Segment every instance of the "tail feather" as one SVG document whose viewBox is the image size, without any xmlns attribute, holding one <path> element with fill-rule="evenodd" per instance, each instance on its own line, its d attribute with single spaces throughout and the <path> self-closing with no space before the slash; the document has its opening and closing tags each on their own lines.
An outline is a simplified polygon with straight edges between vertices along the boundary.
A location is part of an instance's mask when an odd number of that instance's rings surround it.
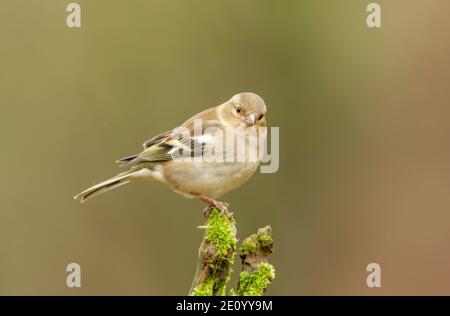
<svg viewBox="0 0 450 316">
<path fill-rule="evenodd" d="M 82 203 L 88 199 L 116 188 L 120 186 L 124 185 L 130 182 L 130 178 L 135 171 L 127 171 L 93 186 L 83 191 L 75 196 L 74 199 L 80 198 L 80 202 Z"/>
<path fill-rule="evenodd" d="M 125 166 L 133 162 L 138 156 L 139 155 L 132 155 L 127 157 L 126 157 L 116 160 L 115 162 L 121 166 Z"/>
</svg>

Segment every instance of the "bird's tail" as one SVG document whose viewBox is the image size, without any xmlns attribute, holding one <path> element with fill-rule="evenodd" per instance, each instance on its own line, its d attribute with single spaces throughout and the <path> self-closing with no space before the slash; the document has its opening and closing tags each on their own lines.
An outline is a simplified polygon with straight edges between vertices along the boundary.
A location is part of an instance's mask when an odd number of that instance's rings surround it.
<svg viewBox="0 0 450 316">
<path fill-rule="evenodd" d="M 81 203 L 91 198 L 123 185 L 129 183 L 134 174 L 140 172 L 131 170 L 122 173 L 114 177 L 104 181 L 89 188 L 76 195 L 74 199 L 80 198 Z"/>
</svg>

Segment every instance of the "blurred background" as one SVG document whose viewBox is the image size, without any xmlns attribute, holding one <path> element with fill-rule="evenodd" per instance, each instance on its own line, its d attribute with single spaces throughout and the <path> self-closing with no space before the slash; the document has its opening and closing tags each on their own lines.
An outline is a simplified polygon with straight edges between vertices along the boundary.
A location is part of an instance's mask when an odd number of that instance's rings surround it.
<svg viewBox="0 0 450 316">
<path fill-rule="evenodd" d="M 285 0 L 210 1 L 202 0 L 81 1 L 81 29 L 66 27 L 66 0 L 14 0 L 0 4 L 0 140 L 2 145 L 0 195 L 0 294 L 45 295 L 186 295 L 190 287 L 203 231 L 195 227 L 204 223 L 201 202 L 183 198 L 157 182 L 134 183 L 80 205 L 72 196 L 87 187 L 119 172 L 113 160 L 140 151 L 142 141 L 178 125 L 198 111 L 221 103 L 242 90 L 259 93 L 267 102 L 269 125 L 280 127 L 280 168 L 275 174 L 256 174 L 247 184 L 223 197 L 235 210 L 241 240 L 263 225 L 271 224 L 277 248 L 271 259 L 278 273 L 267 294 L 276 295 L 307 295 L 450 294 L 450 57 L 450 1 L 380 1 L 383 27 L 370 29 L 366 24 L 368 1 Z M 66 265 L 72 261 L 81 264 L 82 288 L 66 288 Z M 371 262 L 380 263 L 382 288 L 372 290 L 366 286 L 366 266 Z"/>
</svg>

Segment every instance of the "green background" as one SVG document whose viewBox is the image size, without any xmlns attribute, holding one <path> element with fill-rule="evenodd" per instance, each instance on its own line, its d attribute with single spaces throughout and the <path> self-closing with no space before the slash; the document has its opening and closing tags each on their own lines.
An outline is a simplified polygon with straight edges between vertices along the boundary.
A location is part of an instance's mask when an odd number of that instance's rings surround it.
<svg viewBox="0 0 450 316">
<path fill-rule="evenodd" d="M 269 125 L 280 127 L 280 169 L 274 174 L 256 174 L 247 184 L 223 197 L 234 209 L 241 240 L 263 225 L 271 224 L 277 248 L 271 259 L 278 273 L 267 294 L 277 295 L 354 294 L 450 294 L 450 145 L 450 72 L 449 1 L 377 1 L 382 6 L 382 29 L 369 29 L 366 25 L 368 1 L 287 0 L 283 1 L 226 1 L 186 0 L 132 1 L 80 0 L 83 27 L 71 30 L 65 25 L 67 0 L 13 0 L 0 3 L 0 138 L 1 143 L 0 222 L 0 294 L 59 294 L 63 295 L 98 294 L 186 295 L 193 277 L 202 231 L 195 227 L 204 223 L 200 201 L 185 199 L 158 182 L 133 183 L 81 205 L 71 198 L 82 189 L 119 172 L 113 160 L 140 151 L 142 141 L 178 125 L 198 111 L 221 103 L 242 90 L 259 93 L 267 103 Z M 72 261 L 82 265 L 82 288 L 67 289 L 65 266 Z M 370 290 L 366 285 L 366 265 L 378 261 L 382 270 L 382 288 Z"/>
</svg>

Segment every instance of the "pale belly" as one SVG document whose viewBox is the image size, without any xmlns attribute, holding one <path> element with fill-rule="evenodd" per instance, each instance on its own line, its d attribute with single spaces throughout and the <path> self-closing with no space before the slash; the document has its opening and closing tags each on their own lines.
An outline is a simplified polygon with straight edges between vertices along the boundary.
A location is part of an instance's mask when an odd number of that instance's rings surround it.
<svg viewBox="0 0 450 316">
<path fill-rule="evenodd" d="M 161 165 L 161 170 L 164 175 L 166 183 L 175 191 L 188 197 L 192 197 L 196 194 L 202 194 L 212 198 L 216 198 L 228 192 L 237 188 L 247 181 L 252 176 L 259 166 L 259 162 L 232 162 L 228 163 L 220 162 L 175 162 L 173 161 L 168 164 Z"/>
</svg>

